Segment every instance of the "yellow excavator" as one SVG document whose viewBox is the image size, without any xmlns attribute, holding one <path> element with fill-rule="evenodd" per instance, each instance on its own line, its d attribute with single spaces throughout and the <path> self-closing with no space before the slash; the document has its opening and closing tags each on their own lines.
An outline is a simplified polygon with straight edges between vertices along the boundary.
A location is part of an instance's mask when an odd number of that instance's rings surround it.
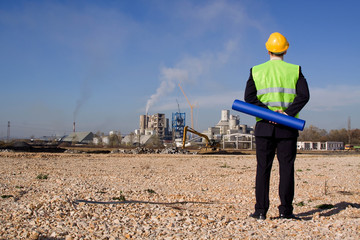
<svg viewBox="0 0 360 240">
<path fill-rule="evenodd" d="M 216 151 L 219 147 L 220 145 L 221 144 L 213 139 L 209 139 L 209 138 L 207 135 L 200 133 L 193 129 L 187 126 L 184 127 L 183 138 L 183 143 L 182 148 L 184 149 L 186 144 L 187 136 L 187 132 L 190 132 L 195 134 L 205 139 L 206 140 L 206 144 L 205 147 L 211 149 L 212 151 Z"/>
</svg>

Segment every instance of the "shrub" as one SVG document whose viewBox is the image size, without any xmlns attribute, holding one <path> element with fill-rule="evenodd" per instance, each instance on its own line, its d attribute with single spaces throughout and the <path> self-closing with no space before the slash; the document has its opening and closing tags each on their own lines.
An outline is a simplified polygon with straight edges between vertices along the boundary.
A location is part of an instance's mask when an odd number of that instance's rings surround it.
<svg viewBox="0 0 360 240">
<path fill-rule="evenodd" d="M 37 178 L 38 179 L 42 179 L 40 180 L 44 179 L 48 179 L 48 174 L 42 174 L 42 173 L 38 175 Z"/>
</svg>

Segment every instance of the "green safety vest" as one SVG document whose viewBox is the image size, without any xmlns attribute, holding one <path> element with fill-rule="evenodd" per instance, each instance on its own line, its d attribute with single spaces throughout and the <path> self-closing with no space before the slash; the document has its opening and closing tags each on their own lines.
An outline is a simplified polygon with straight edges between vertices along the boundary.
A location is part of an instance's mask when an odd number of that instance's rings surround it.
<svg viewBox="0 0 360 240">
<path fill-rule="evenodd" d="M 299 66 L 293 64 L 287 63 L 281 60 L 271 60 L 262 64 L 252 67 L 252 73 L 253 79 L 256 87 L 257 93 L 257 98 L 263 103 L 271 110 L 281 110 L 285 111 L 292 103 L 296 96 L 296 86 L 299 76 Z M 260 118 L 256 118 L 257 122 L 261 120 Z M 298 114 L 295 116 L 298 117 Z"/>
</svg>

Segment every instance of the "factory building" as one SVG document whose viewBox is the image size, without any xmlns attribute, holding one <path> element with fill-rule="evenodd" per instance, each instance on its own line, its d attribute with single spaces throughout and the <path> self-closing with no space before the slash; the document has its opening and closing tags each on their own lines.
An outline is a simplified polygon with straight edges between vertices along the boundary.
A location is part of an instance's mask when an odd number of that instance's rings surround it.
<svg viewBox="0 0 360 240">
<path fill-rule="evenodd" d="M 230 110 L 221 110 L 221 116 L 220 120 L 215 126 L 207 128 L 209 129 L 202 134 L 208 135 L 209 139 L 214 139 L 222 143 L 223 147 L 249 148 L 253 148 L 253 128 L 249 127 L 246 125 L 240 124 L 240 117 L 237 115 L 230 115 Z M 135 135 L 141 137 L 155 135 L 159 136 L 163 140 L 171 140 L 171 134 L 170 130 L 169 121 L 165 116 L 165 114 L 158 113 L 153 115 L 140 115 L 139 129 L 135 131 Z M 174 113 L 172 122 L 174 130 L 173 131 L 177 130 L 176 126 L 180 126 L 184 127 L 185 121 L 185 114 L 181 115 L 182 121 L 180 125 L 177 121 L 174 126 L 174 122 L 179 120 L 179 116 L 174 118 Z M 176 138 L 182 140 L 182 137 L 178 132 Z M 189 141 L 195 141 L 200 138 L 193 138 Z"/>
<path fill-rule="evenodd" d="M 80 144 L 88 144 L 93 142 L 94 134 L 91 132 L 72 132 L 72 133 L 62 139 L 62 142 L 66 142 Z"/>
<path fill-rule="evenodd" d="M 170 135 L 169 126 L 169 119 L 165 117 L 165 114 L 159 113 L 152 115 L 140 115 L 140 124 L 139 131 L 135 131 L 137 135 L 156 135 L 163 139 L 169 136 Z"/>
<path fill-rule="evenodd" d="M 332 141 L 324 142 L 320 142 L 302 141 L 298 141 L 297 144 L 297 149 L 300 150 L 325 150 L 329 151 L 338 150 L 344 150 L 344 143 L 342 142 L 330 142 Z"/>
<path fill-rule="evenodd" d="M 237 115 L 230 115 L 230 110 L 221 110 L 221 118 L 219 122 L 213 127 L 209 127 L 207 131 L 203 132 L 211 139 L 214 139 L 221 142 L 223 148 L 229 147 L 234 148 L 251 149 L 255 148 L 253 132 L 254 133 L 253 128 L 243 124 L 240 124 L 240 117 Z"/>
<path fill-rule="evenodd" d="M 213 127 L 209 127 L 207 132 L 203 132 L 206 134 L 211 138 L 218 138 L 224 135 L 235 134 L 235 133 L 248 134 L 252 134 L 253 132 L 253 128 L 250 128 L 246 125 L 240 124 L 240 117 L 237 115 L 230 115 L 230 110 L 222 110 L 221 113 L 221 118 L 219 122 Z"/>
</svg>

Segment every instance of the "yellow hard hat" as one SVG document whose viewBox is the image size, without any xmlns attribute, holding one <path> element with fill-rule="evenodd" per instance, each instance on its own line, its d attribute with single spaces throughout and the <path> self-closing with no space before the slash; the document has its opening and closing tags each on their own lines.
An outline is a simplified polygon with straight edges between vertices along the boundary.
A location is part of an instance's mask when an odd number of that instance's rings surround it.
<svg viewBox="0 0 360 240">
<path fill-rule="evenodd" d="M 267 50 L 273 53 L 280 53 L 284 52 L 288 49 L 289 45 L 289 44 L 286 38 L 281 34 L 277 32 L 275 32 L 270 35 L 268 40 L 265 45 Z"/>
</svg>

